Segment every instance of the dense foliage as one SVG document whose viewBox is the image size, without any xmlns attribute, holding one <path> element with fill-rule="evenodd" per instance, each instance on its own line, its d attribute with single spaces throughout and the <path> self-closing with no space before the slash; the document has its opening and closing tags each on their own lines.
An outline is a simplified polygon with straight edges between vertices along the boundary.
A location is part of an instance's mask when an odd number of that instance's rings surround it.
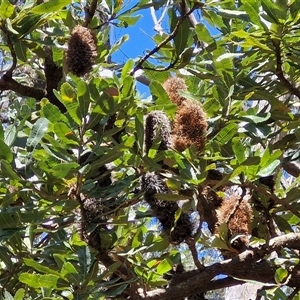
<svg viewBox="0 0 300 300">
<path fill-rule="evenodd" d="M 257 294 L 268 299 L 300 299 L 299 231 L 300 213 L 300 133 L 299 102 L 300 0 L 153 1 L 143 0 L 129 5 L 122 1 L 73 0 L 23 1 L 0 0 L 1 99 L 0 156 L 0 280 L 2 299 L 183 299 L 202 299 L 207 292 L 248 282 L 259 282 L 263 288 Z M 162 12 L 162 21 L 153 17 L 157 32 L 152 36 L 154 47 L 141 52 L 141 56 L 127 61 L 122 66 L 114 64 L 114 56 L 128 39 L 126 35 L 111 45 L 110 32 L 113 26 L 124 28 L 135 26 L 146 10 L 151 10 L 153 16 Z M 150 97 L 146 99 L 137 90 L 138 81 L 148 85 Z"/>
</svg>

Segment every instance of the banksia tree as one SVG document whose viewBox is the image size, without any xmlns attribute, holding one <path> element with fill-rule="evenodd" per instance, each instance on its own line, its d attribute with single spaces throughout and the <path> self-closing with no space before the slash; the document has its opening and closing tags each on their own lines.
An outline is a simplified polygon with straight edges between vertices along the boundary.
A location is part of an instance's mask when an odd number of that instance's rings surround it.
<svg viewBox="0 0 300 300">
<path fill-rule="evenodd" d="M 78 24 L 73 30 L 70 38 L 68 42 L 68 48 L 66 52 L 66 63 L 68 72 L 72 73 L 79 77 L 84 75 L 92 70 L 92 67 L 95 62 L 95 59 L 97 55 L 97 46 L 96 37 L 92 30 L 88 28 L 84 27 Z"/>
<path fill-rule="evenodd" d="M 178 108 L 175 118 L 173 126 L 173 146 L 177 151 L 182 151 L 194 144 L 200 152 L 202 151 L 205 146 L 206 140 L 207 123 L 205 114 L 200 104 L 194 102 L 189 100 L 184 100 Z"/>
</svg>

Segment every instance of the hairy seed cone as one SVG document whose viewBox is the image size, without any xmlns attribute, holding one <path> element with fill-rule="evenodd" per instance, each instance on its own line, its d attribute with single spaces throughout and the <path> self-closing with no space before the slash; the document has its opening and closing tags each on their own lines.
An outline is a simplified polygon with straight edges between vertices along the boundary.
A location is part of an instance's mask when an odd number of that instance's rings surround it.
<svg viewBox="0 0 300 300">
<path fill-rule="evenodd" d="M 182 78 L 176 77 L 172 77 L 165 81 L 165 82 L 163 85 L 163 86 L 167 93 L 169 97 L 172 102 L 178 105 L 182 105 L 181 104 L 186 98 L 180 95 L 179 90 L 186 91 L 187 91 L 187 87 L 184 80 Z"/>
<path fill-rule="evenodd" d="M 68 48 L 66 52 L 66 63 L 68 71 L 74 74 L 79 77 L 82 76 L 91 71 L 97 55 L 96 37 L 94 33 L 89 29 L 78 24 L 73 30 L 70 38 L 68 42 Z"/>
<path fill-rule="evenodd" d="M 175 118 L 173 128 L 173 146 L 177 151 L 182 151 L 194 144 L 201 153 L 205 145 L 206 141 L 206 136 L 208 124 L 207 123 L 205 114 L 200 104 L 194 102 L 189 100 L 185 100 L 178 108 Z"/>
<path fill-rule="evenodd" d="M 166 185 L 163 177 L 154 173 L 147 173 L 142 178 L 142 190 L 144 191 L 144 195 L 145 199 L 148 203 L 152 209 L 153 213 L 161 223 L 163 230 L 169 237 L 171 242 L 175 244 L 179 244 L 192 235 L 193 227 L 188 214 L 182 212 L 175 225 L 175 213 L 179 208 L 177 202 L 168 201 L 164 201 L 157 198 L 155 194 L 159 193 L 162 194 L 167 194 L 171 192 Z"/>
<path fill-rule="evenodd" d="M 170 122 L 168 118 L 164 112 L 160 111 L 153 111 L 148 114 L 147 115 L 145 119 L 145 150 L 147 154 L 149 150 L 153 145 L 153 142 L 154 144 L 156 138 L 160 138 L 161 141 L 158 150 L 166 150 L 170 148 L 171 144 L 171 127 Z"/>
</svg>

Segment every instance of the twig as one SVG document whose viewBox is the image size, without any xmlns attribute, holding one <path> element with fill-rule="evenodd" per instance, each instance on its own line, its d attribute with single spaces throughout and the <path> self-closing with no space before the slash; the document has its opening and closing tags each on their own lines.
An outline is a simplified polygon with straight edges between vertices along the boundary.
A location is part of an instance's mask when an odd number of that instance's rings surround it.
<svg viewBox="0 0 300 300">
<path fill-rule="evenodd" d="M 294 299 L 295 296 L 299 293 L 300 289 L 300 288 L 295 288 L 291 294 L 286 298 L 286 300 L 290 300 Z"/>
<path fill-rule="evenodd" d="M 300 90 L 299 90 L 296 88 L 285 78 L 282 67 L 282 59 L 281 55 L 280 42 L 273 40 L 273 44 L 275 49 L 276 61 L 276 71 L 275 73 L 280 82 L 284 87 L 288 89 L 290 93 L 296 96 L 300 99 Z"/>
<path fill-rule="evenodd" d="M 206 268 L 202 265 L 198 259 L 197 249 L 196 248 L 194 239 L 192 237 L 188 237 L 190 238 L 187 238 L 185 242 L 186 242 L 189 247 L 190 250 L 195 264 L 199 271 L 205 270 L 203 269 Z"/>
<path fill-rule="evenodd" d="M 91 6 L 87 6 L 84 8 L 85 12 L 85 21 L 83 25 L 84 27 L 88 27 L 88 26 L 90 23 L 95 13 L 97 6 L 97 0 L 92 0 L 92 1 L 90 5 Z"/>
<path fill-rule="evenodd" d="M 175 37 L 180 27 L 185 19 L 196 9 L 203 6 L 203 3 L 198 3 L 194 5 L 192 9 L 185 14 L 180 18 L 175 26 L 173 31 L 171 32 L 167 38 L 166 38 L 159 44 L 149 52 L 143 57 L 141 58 L 135 67 L 130 73 L 131 76 L 138 70 L 142 68 L 143 63 L 154 54 L 157 52 L 170 41 Z"/>
</svg>

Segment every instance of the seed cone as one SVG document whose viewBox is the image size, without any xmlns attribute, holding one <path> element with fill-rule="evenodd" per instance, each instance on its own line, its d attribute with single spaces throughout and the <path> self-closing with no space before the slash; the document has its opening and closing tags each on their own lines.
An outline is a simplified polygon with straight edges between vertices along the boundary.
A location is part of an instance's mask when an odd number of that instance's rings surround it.
<svg viewBox="0 0 300 300">
<path fill-rule="evenodd" d="M 228 199 L 224 200 L 221 205 L 217 212 L 218 218 L 218 222 L 219 224 L 223 223 L 227 223 L 228 229 L 229 238 L 242 233 L 246 237 L 242 237 L 234 241 L 233 247 L 237 249 L 241 249 L 243 245 L 247 244 L 248 240 L 247 236 L 251 234 L 252 210 L 252 208 L 247 199 L 243 198 L 242 200 L 236 195 L 231 195 Z"/>
<path fill-rule="evenodd" d="M 189 100 L 184 100 L 178 108 L 175 118 L 173 126 L 173 145 L 175 149 L 179 151 L 182 151 L 194 144 L 201 153 L 205 145 L 206 141 L 206 134 L 208 125 L 207 123 L 205 114 L 200 104 L 194 102 Z"/>
<path fill-rule="evenodd" d="M 172 102 L 178 105 L 182 105 L 181 104 L 186 98 L 180 95 L 179 90 L 186 91 L 187 91 L 187 87 L 184 80 L 182 78 L 176 77 L 172 77 L 165 81 L 165 82 L 163 85 L 169 97 Z"/>
<path fill-rule="evenodd" d="M 142 190 L 144 191 L 144 195 L 145 199 L 150 206 L 152 210 L 154 215 L 157 217 L 161 224 L 164 232 L 169 236 L 171 242 L 175 244 L 179 244 L 192 235 L 193 227 L 188 214 L 182 212 L 175 225 L 175 213 L 179 208 L 177 202 L 159 200 L 155 194 L 159 193 L 166 194 L 171 193 L 166 184 L 163 177 L 154 173 L 147 173 L 142 178 Z"/>
<path fill-rule="evenodd" d="M 88 28 L 84 27 L 78 24 L 73 30 L 70 38 L 68 42 L 68 48 L 66 52 L 66 63 L 68 72 L 72 73 L 79 77 L 82 76 L 91 71 L 97 55 L 96 37 L 94 33 Z"/>
<path fill-rule="evenodd" d="M 147 115 L 145 119 L 145 149 L 147 154 L 149 150 L 152 147 L 154 142 L 157 137 L 161 139 L 160 146 L 159 144 L 158 150 L 166 150 L 170 148 L 171 144 L 171 127 L 170 122 L 168 118 L 164 112 L 160 111 L 153 111 L 148 114 Z"/>
</svg>

